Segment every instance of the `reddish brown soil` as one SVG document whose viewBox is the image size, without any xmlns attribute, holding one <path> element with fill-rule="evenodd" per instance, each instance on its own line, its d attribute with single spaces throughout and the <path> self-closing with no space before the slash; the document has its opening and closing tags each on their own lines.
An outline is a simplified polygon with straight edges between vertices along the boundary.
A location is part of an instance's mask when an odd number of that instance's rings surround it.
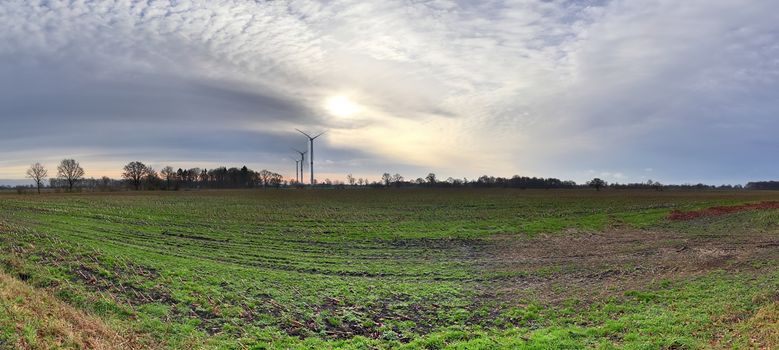
<svg viewBox="0 0 779 350">
<path fill-rule="evenodd" d="M 700 210 L 690 211 L 683 211 L 673 210 L 668 216 L 668 220 L 690 220 L 703 217 L 718 216 L 744 211 L 757 210 L 779 209 L 779 201 L 763 201 L 765 202 L 728 206 L 720 206 L 712 207 Z"/>
</svg>

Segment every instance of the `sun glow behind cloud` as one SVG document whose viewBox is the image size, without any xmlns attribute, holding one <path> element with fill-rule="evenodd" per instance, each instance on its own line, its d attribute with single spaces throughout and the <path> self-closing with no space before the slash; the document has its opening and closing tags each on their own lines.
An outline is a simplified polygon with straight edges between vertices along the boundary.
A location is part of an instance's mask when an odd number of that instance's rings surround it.
<svg viewBox="0 0 779 350">
<path fill-rule="evenodd" d="M 353 102 L 347 97 L 342 95 L 339 95 L 328 98 L 326 105 L 326 109 L 333 115 L 339 117 L 348 117 L 352 116 L 357 113 L 360 112 L 361 108 L 360 106 Z"/>
</svg>

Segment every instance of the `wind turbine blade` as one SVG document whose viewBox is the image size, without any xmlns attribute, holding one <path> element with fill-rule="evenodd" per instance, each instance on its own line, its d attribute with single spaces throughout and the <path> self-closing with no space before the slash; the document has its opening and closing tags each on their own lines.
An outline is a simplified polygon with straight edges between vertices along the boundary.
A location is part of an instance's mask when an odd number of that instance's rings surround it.
<svg viewBox="0 0 779 350">
<path fill-rule="evenodd" d="M 320 133 L 312 138 L 313 139 L 315 139 L 322 135 L 326 133 L 328 131 L 324 131 Z"/>
<path fill-rule="evenodd" d="M 311 136 L 308 134 L 296 128 L 294 129 L 296 130 L 310 139 L 311 139 Z"/>
</svg>

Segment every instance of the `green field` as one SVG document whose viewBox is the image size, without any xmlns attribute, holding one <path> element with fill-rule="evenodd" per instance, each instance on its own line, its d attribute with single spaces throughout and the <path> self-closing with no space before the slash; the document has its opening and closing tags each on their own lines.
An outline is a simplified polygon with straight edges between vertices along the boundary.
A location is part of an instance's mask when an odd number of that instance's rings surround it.
<svg viewBox="0 0 779 350">
<path fill-rule="evenodd" d="M 669 212 L 778 199 L 779 193 L 751 191 L 656 192 L 652 191 L 400 189 L 396 190 L 269 190 L 56 194 L 30 195 L 0 194 L 0 292 L 0 348 L 98 348 L 100 343 L 109 348 L 225 348 L 481 349 L 616 348 L 632 349 L 779 348 L 779 210 L 758 210 L 678 222 L 665 219 Z M 31 286 L 29 292 L 48 296 L 49 309 L 78 313 L 102 331 L 80 335 L 83 325 L 65 325 L 55 312 L 40 316 L 46 305 L 37 305 L 17 291 Z"/>
</svg>

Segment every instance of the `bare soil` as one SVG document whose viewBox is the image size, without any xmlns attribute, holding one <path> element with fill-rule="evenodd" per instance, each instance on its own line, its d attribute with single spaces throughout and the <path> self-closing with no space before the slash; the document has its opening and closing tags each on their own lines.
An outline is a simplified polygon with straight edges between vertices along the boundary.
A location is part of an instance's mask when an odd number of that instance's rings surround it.
<svg viewBox="0 0 779 350">
<path fill-rule="evenodd" d="M 693 236 L 670 232 L 627 229 L 614 229 L 601 233 L 589 233 L 544 235 L 528 239 L 520 239 L 512 235 L 493 236 L 493 249 L 486 250 L 483 260 L 485 269 L 504 272 L 523 271 L 528 273 L 483 286 L 485 294 L 499 299 L 520 300 L 530 296 L 549 302 L 555 302 L 575 297 L 581 301 L 622 294 L 626 290 L 643 289 L 657 281 L 685 278 L 717 270 L 740 272 L 756 271 L 762 268 L 775 268 L 775 262 L 779 260 L 779 238 L 776 234 L 756 233 L 745 235 L 711 236 Z"/>
<path fill-rule="evenodd" d="M 718 216 L 745 211 L 760 210 L 779 209 L 779 201 L 765 201 L 758 203 L 753 203 L 730 206 L 720 206 L 712 207 L 700 210 L 690 211 L 682 211 L 674 210 L 668 215 L 668 219 L 677 221 L 680 220 L 690 220 L 703 217 Z"/>
</svg>

